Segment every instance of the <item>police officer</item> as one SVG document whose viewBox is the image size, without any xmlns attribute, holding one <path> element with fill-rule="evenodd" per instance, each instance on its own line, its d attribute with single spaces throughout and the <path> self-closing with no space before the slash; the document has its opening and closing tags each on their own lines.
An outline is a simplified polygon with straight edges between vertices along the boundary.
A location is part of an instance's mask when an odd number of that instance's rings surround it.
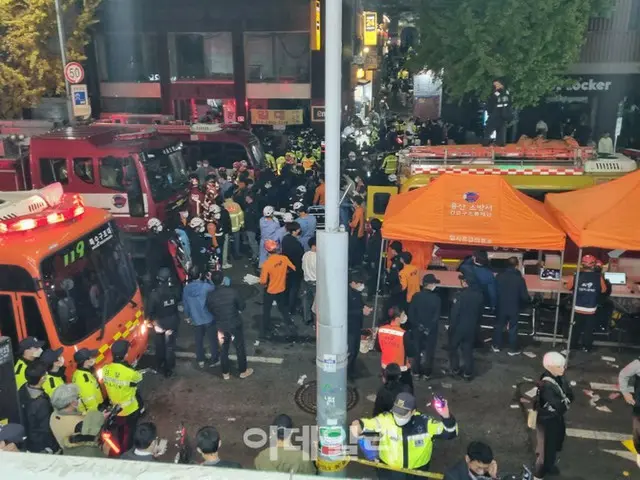
<svg viewBox="0 0 640 480">
<path fill-rule="evenodd" d="M 506 144 L 506 129 L 507 123 L 511 121 L 513 117 L 510 93 L 499 80 L 494 80 L 493 85 L 493 91 L 487 102 L 487 109 L 489 116 L 485 128 L 484 145 L 487 146 L 491 143 L 491 135 L 495 130 L 496 134 L 496 145 L 503 146 Z"/>
<path fill-rule="evenodd" d="M 171 237 L 171 233 L 165 230 L 164 226 L 160 220 L 156 218 L 150 218 L 147 223 L 150 235 L 147 240 L 146 255 L 145 254 L 147 270 L 150 279 L 156 278 L 158 270 L 163 267 L 173 270 L 175 267 L 173 259 L 170 254 L 169 249 L 169 242 Z"/>
<path fill-rule="evenodd" d="M 80 412 L 85 413 L 89 411 L 96 411 L 104 407 L 104 399 L 102 390 L 95 376 L 93 371 L 99 351 L 82 348 L 77 351 L 74 355 L 74 360 L 77 365 L 77 369 L 73 372 L 72 381 L 78 387 L 79 393 L 79 403 L 78 408 Z"/>
<path fill-rule="evenodd" d="M 63 348 L 59 348 L 55 350 L 47 349 L 42 355 L 40 359 L 47 368 L 48 373 L 47 373 L 43 387 L 44 392 L 51 398 L 55 390 L 66 382 L 65 377 L 64 356 L 62 358 Z"/>
<path fill-rule="evenodd" d="M 103 367 L 103 381 L 109 401 L 112 405 L 121 407 L 116 419 L 116 424 L 119 428 L 119 435 L 121 450 L 126 451 L 131 447 L 131 440 L 138 420 L 144 409 L 141 398 L 138 392 L 138 386 L 143 378 L 142 374 L 129 365 L 125 359 L 131 344 L 126 340 L 120 339 L 113 343 L 111 348 L 113 363 L 108 364 Z"/>
<path fill-rule="evenodd" d="M 440 281 L 432 274 L 426 274 L 422 280 L 421 291 L 414 295 L 409 306 L 408 317 L 414 343 L 412 365 L 412 371 L 415 376 L 423 375 L 426 380 L 431 376 L 436 348 L 441 310 L 441 297 L 435 290 Z"/>
<path fill-rule="evenodd" d="M 381 168 L 386 175 L 395 175 L 397 171 L 397 165 L 398 163 L 396 154 L 390 153 L 384 159 Z"/>
<path fill-rule="evenodd" d="M 415 470 L 424 472 L 429 470 L 430 463 L 432 456 L 434 439 L 454 439 L 458 433 L 458 428 L 456 420 L 450 413 L 446 400 L 438 399 L 434 400 L 434 407 L 441 419 L 435 419 L 417 411 L 415 397 L 409 393 L 404 392 L 397 395 L 391 412 L 384 412 L 373 418 L 364 418 L 354 421 L 351 425 L 353 434 L 357 436 L 363 433 L 376 433 L 380 436 L 379 443 L 379 457 L 381 462 L 390 467 Z M 378 473 L 378 479 L 418 479 L 423 477 L 380 469 Z"/>
<path fill-rule="evenodd" d="M 19 343 L 19 354 L 20 356 L 16 361 L 14 365 L 14 372 L 16 381 L 16 385 L 18 390 L 26 383 L 26 379 L 25 374 L 27 366 L 37 359 L 41 357 L 43 350 L 42 348 L 46 342 L 40 341 L 34 337 L 27 337 Z"/>
<path fill-rule="evenodd" d="M 175 347 L 177 335 L 177 330 L 180 322 L 178 309 L 178 305 L 180 298 L 180 293 L 178 288 L 170 283 L 170 272 L 167 268 L 162 268 L 158 271 L 157 282 L 157 287 L 152 291 L 147 308 L 147 312 L 150 320 L 154 321 L 156 360 L 157 370 L 163 372 L 166 377 L 171 376 L 175 365 Z"/>
</svg>

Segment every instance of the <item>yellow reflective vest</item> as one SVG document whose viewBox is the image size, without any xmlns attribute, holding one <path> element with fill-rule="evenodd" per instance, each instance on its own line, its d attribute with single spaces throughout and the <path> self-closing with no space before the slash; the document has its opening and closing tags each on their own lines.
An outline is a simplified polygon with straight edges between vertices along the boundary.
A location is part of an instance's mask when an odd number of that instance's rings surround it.
<svg viewBox="0 0 640 480">
<path fill-rule="evenodd" d="M 45 381 L 42 387 L 45 393 L 51 398 L 54 392 L 57 388 L 65 383 L 64 378 L 56 375 L 46 374 Z"/>
<path fill-rule="evenodd" d="M 140 409 L 138 400 L 136 396 L 138 384 L 142 381 L 142 374 L 131 367 L 122 363 L 111 363 L 102 368 L 103 382 L 105 386 L 108 398 L 113 405 L 119 405 L 122 409 L 117 416 L 128 416 Z"/>
<path fill-rule="evenodd" d="M 392 413 L 386 412 L 373 418 L 360 420 L 363 427 L 363 432 L 374 432 L 380 434 L 379 449 L 379 457 L 382 462 L 392 467 L 400 468 L 417 469 L 426 465 L 430 462 L 432 454 L 434 438 L 449 439 L 456 437 L 458 430 L 457 423 L 453 417 L 439 421 L 417 412 L 413 416 L 410 422 L 403 427 L 397 426 Z M 407 450 L 405 458 L 404 445 L 405 441 Z"/>
<path fill-rule="evenodd" d="M 283 156 L 279 156 L 276 160 L 276 168 L 278 176 L 280 174 L 282 169 L 286 162 L 286 158 Z"/>
<path fill-rule="evenodd" d="M 383 161 L 382 168 L 387 175 L 395 174 L 396 173 L 398 161 L 396 155 L 389 155 L 385 157 Z"/>
<path fill-rule="evenodd" d="M 316 161 L 316 159 L 312 157 L 304 157 L 302 160 L 302 166 L 305 172 L 311 170 Z"/>
<path fill-rule="evenodd" d="M 97 380 L 90 370 L 77 369 L 72 376 L 72 383 L 78 386 L 80 399 L 79 404 L 79 411 L 83 413 L 90 411 L 97 411 L 99 407 L 104 401 L 103 393 Z"/>
<path fill-rule="evenodd" d="M 19 390 L 26 382 L 26 378 L 25 374 L 28 363 L 23 358 L 19 358 L 14 365 L 14 371 L 17 389 Z"/>
<path fill-rule="evenodd" d="M 272 155 L 268 153 L 265 156 L 266 167 L 274 171 L 276 170 L 276 161 L 273 155 Z"/>
<path fill-rule="evenodd" d="M 229 213 L 231 221 L 232 232 L 239 232 L 244 225 L 244 214 L 242 209 L 240 205 L 236 202 L 231 199 L 224 200 L 224 207 Z"/>
</svg>

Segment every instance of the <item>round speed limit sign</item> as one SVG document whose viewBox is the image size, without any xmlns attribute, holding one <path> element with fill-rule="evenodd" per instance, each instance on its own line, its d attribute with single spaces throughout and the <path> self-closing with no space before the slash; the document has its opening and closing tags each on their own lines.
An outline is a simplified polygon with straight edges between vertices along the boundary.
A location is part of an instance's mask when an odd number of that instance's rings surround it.
<svg viewBox="0 0 640 480">
<path fill-rule="evenodd" d="M 84 69 L 79 63 L 75 62 L 70 62 L 65 65 L 64 72 L 65 77 L 67 81 L 71 84 L 78 84 L 82 82 L 84 78 Z"/>
</svg>

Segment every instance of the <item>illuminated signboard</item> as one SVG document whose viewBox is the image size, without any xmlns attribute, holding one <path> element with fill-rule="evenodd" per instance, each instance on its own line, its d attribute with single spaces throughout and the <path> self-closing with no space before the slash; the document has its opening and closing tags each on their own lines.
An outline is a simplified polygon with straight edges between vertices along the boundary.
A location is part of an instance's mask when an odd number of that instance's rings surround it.
<svg viewBox="0 0 640 480">
<path fill-rule="evenodd" d="M 320 0 L 311 0 L 311 25 L 310 34 L 311 48 L 313 51 L 317 51 L 321 49 L 321 5 Z"/>
<path fill-rule="evenodd" d="M 377 12 L 363 12 L 364 26 L 364 46 L 377 46 Z"/>
</svg>

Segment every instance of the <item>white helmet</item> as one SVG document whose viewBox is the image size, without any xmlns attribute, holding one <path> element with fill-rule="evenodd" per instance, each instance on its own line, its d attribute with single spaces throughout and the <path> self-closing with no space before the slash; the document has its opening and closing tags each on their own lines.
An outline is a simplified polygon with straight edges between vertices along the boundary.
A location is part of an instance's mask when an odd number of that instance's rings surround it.
<svg viewBox="0 0 640 480">
<path fill-rule="evenodd" d="M 263 216 L 267 217 L 271 217 L 272 216 L 274 212 L 274 208 L 271 206 L 265 206 L 263 210 Z"/>
<path fill-rule="evenodd" d="M 149 230 L 155 233 L 159 233 L 163 230 L 163 226 L 161 221 L 157 218 L 153 217 L 148 220 L 147 225 Z"/>
<path fill-rule="evenodd" d="M 294 220 L 293 214 L 289 212 L 286 213 L 282 216 L 284 223 L 292 223 Z"/>
<path fill-rule="evenodd" d="M 295 202 L 293 205 L 293 210 L 295 211 L 299 211 L 304 206 L 302 202 Z"/>
<path fill-rule="evenodd" d="M 209 209 L 215 219 L 220 219 L 221 215 L 221 208 L 220 206 L 216 204 L 212 204 Z"/>
<path fill-rule="evenodd" d="M 397 176 L 394 174 L 390 174 L 388 177 L 389 182 L 395 183 L 396 181 L 397 183 Z"/>
<path fill-rule="evenodd" d="M 296 188 L 297 192 L 303 194 L 307 192 L 306 186 L 302 185 L 301 185 Z"/>
<path fill-rule="evenodd" d="M 194 217 L 190 222 L 189 225 L 193 230 L 200 233 L 204 232 L 205 228 L 205 224 L 204 220 L 198 217 Z"/>
</svg>

